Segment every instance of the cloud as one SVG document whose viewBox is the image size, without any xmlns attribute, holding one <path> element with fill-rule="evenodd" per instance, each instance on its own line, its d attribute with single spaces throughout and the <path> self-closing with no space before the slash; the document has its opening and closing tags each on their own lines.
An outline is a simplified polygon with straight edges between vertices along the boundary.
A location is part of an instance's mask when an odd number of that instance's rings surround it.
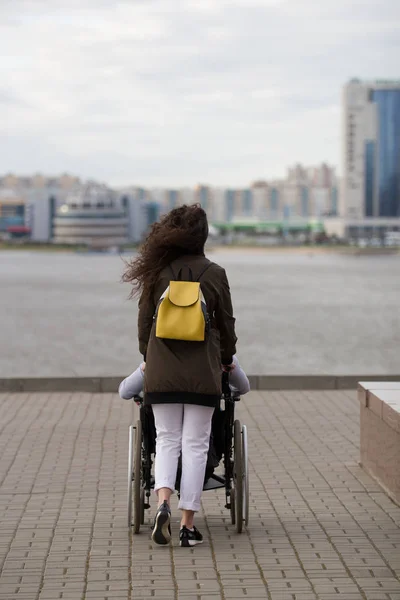
<svg viewBox="0 0 400 600">
<path fill-rule="evenodd" d="M 289 164 L 298 161 L 310 163 L 326 160 L 338 165 L 340 158 L 340 114 L 341 86 L 350 76 L 392 78 L 398 71 L 400 7 L 394 0 L 368 1 L 327 0 L 317 6 L 310 0 L 191 0 L 183 4 L 177 0 L 116 1 L 108 0 L 51 0 L 2 0 L 0 7 L 0 69 L 3 81 L 0 100 L 5 118 L 0 122 L 0 135 L 7 134 L 8 145 L 0 148 L 0 158 L 4 169 L 18 172 L 71 170 L 85 177 L 107 178 L 112 184 L 139 183 L 145 185 L 194 184 L 199 180 L 217 184 L 245 185 L 256 178 L 282 175 Z"/>
</svg>

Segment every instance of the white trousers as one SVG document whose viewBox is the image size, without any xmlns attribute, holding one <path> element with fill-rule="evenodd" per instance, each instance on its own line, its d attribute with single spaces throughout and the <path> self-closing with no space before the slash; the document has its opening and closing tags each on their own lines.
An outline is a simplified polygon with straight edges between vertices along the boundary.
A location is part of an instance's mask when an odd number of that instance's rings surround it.
<svg viewBox="0 0 400 600">
<path fill-rule="evenodd" d="M 182 451 L 182 470 L 179 508 L 196 512 L 200 510 L 200 500 L 204 482 L 205 471 L 210 440 L 211 424 L 214 408 L 187 404 L 152 404 L 157 435 L 156 442 L 155 473 L 155 491 L 161 488 L 168 488 L 174 491 L 179 457 Z"/>
</svg>

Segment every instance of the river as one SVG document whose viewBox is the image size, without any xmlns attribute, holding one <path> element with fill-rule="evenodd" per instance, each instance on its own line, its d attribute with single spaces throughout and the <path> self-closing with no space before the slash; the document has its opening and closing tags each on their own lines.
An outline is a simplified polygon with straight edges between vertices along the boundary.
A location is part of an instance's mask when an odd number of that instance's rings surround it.
<svg viewBox="0 0 400 600">
<path fill-rule="evenodd" d="M 400 256 L 353 256 L 329 253 L 321 254 L 238 249 L 213 251 L 210 258 L 225 267 L 230 281 L 237 325 L 239 359 L 249 374 L 400 374 Z M 136 333 L 137 312 L 136 303 L 128 300 L 129 286 L 119 283 L 124 263 L 118 255 L 12 251 L 2 251 L 0 255 L 0 377 L 33 376 L 92 376 L 123 375 L 134 369 L 140 360 L 137 348 Z"/>
</svg>

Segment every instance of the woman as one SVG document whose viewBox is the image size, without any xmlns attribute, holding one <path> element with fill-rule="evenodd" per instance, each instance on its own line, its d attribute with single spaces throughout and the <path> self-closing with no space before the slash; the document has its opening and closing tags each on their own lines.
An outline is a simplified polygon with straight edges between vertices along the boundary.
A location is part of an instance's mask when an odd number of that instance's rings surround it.
<svg viewBox="0 0 400 600">
<path fill-rule="evenodd" d="M 154 224 L 137 258 L 127 265 L 123 280 L 133 284 L 132 296 L 140 292 L 138 326 L 140 351 L 146 363 L 144 378 L 144 404 L 152 404 L 157 434 L 155 468 L 155 488 L 159 503 L 152 534 L 153 541 L 158 544 L 169 544 L 171 537 L 170 496 L 174 492 L 179 457 L 182 453 L 182 470 L 179 507 L 182 511 L 180 545 L 190 547 L 202 542 L 202 535 L 194 526 L 194 515 L 199 510 L 209 444 L 212 414 L 221 396 L 221 365 L 227 369 L 234 368 L 233 356 L 236 352 L 235 320 L 233 316 L 229 285 L 224 269 L 205 258 L 204 248 L 208 235 L 207 213 L 198 205 L 177 207 Z M 182 268 L 183 278 L 190 271 L 194 281 L 199 279 L 210 317 L 210 328 L 205 342 L 195 342 L 161 339 L 155 336 L 154 316 L 160 297 Z"/>
</svg>

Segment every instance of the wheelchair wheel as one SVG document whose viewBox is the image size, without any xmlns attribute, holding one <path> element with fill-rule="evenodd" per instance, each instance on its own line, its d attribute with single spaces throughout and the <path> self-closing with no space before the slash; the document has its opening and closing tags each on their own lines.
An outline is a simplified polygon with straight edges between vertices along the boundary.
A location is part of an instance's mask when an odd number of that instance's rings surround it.
<svg viewBox="0 0 400 600">
<path fill-rule="evenodd" d="M 234 494 L 236 529 L 237 533 L 242 533 L 243 517 L 243 463 L 242 450 L 243 446 L 242 441 L 242 430 L 240 420 L 235 420 L 234 423 Z"/>
<path fill-rule="evenodd" d="M 230 509 L 231 521 L 232 525 L 235 525 L 236 524 L 235 505 L 235 492 L 234 488 L 231 489 L 230 500 Z"/>
<path fill-rule="evenodd" d="M 247 429 L 246 425 L 242 425 L 242 447 L 243 473 L 243 482 L 244 486 L 243 495 L 243 518 L 246 526 L 248 526 L 249 520 L 249 479 L 248 456 L 248 442 Z"/>
<path fill-rule="evenodd" d="M 128 527 L 131 527 L 132 523 L 132 496 L 133 474 L 133 462 L 134 440 L 134 429 L 132 425 L 129 428 L 129 435 L 128 458 L 128 480 L 127 497 Z"/>
<path fill-rule="evenodd" d="M 134 533 L 138 534 L 140 530 L 140 526 L 142 522 L 144 507 L 141 501 L 142 495 L 141 493 L 142 489 L 142 467 L 141 463 L 142 459 L 142 425 L 140 419 L 136 423 L 136 424 L 134 455 L 133 488 L 133 505 L 134 513 L 133 517 Z"/>
<path fill-rule="evenodd" d="M 141 525 L 143 525 L 145 521 L 145 506 L 144 508 L 145 502 L 145 491 L 144 487 L 141 488 L 140 499 L 140 512 L 141 516 L 140 521 Z"/>
</svg>

